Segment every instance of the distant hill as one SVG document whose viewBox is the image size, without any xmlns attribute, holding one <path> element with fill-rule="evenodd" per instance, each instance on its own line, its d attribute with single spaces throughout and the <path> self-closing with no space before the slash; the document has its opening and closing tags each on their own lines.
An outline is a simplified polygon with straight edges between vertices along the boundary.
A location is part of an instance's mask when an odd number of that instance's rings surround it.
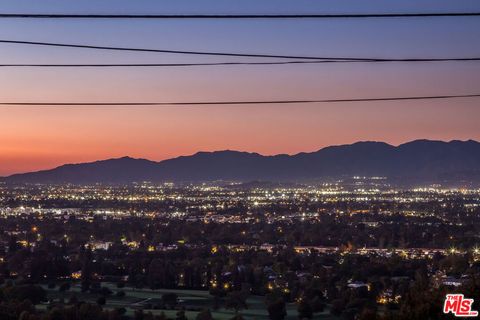
<svg viewBox="0 0 480 320">
<path fill-rule="evenodd" d="M 480 143 L 474 140 L 442 142 L 443 141 L 417 140 L 396 147 L 382 142 L 359 142 L 349 145 L 327 147 L 315 152 L 292 155 L 265 156 L 255 153 L 232 151 L 200 152 L 193 155 L 180 157 L 158 162 L 127 157 L 86 163 L 65 165 L 49 170 L 13 175 L 1 179 L 6 183 L 69 183 L 80 184 L 103 183 L 124 183 L 145 181 L 160 182 L 164 181 L 183 182 L 194 182 L 222 180 L 243 182 L 256 181 L 289 182 L 316 181 L 334 178 L 350 177 L 355 175 L 366 176 L 384 176 L 395 182 L 404 184 L 439 183 L 456 184 L 480 182 Z"/>
</svg>

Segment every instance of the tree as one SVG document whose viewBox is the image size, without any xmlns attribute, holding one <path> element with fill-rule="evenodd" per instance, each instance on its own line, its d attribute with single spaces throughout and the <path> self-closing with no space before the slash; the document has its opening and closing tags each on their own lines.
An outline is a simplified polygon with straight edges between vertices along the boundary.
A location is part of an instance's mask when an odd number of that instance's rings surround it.
<svg viewBox="0 0 480 320">
<path fill-rule="evenodd" d="M 74 305 L 78 303 L 79 302 L 78 298 L 76 294 L 72 294 L 74 295 L 71 295 L 68 301 L 68 304 Z"/>
<path fill-rule="evenodd" d="M 197 314 L 196 319 L 197 320 L 213 320 L 212 314 L 211 313 L 209 309 L 205 309 L 203 310 Z"/>
<path fill-rule="evenodd" d="M 95 304 L 87 303 L 82 303 L 78 310 L 78 318 L 82 320 L 100 320 L 102 317 L 102 309 L 99 305 Z M 70 318 L 66 317 L 64 318 L 68 319 Z"/>
<path fill-rule="evenodd" d="M 117 308 L 115 309 L 119 315 L 123 316 L 127 312 L 126 308 L 122 307 Z"/>
<path fill-rule="evenodd" d="M 46 293 L 44 289 L 40 286 L 28 285 L 22 285 L 9 287 L 4 288 L 3 293 L 5 297 L 9 300 L 16 300 L 20 301 L 29 300 L 34 304 L 38 304 L 46 299 Z"/>
<path fill-rule="evenodd" d="M 377 319 L 377 313 L 376 311 L 369 308 L 364 308 L 360 314 L 358 318 L 360 320 L 373 320 Z"/>
<path fill-rule="evenodd" d="M 246 301 L 246 297 L 244 293 L 240 291 L 233 291 L 229 293 L 228 292 L 225 303 L 225 307 L 228 309 L 234 309 L 237 314 L 239 310 L 248 308 Z"/>
<path fill-rule="evenodd" d="M 62 309 L 58 307 L 55 307 L 49 311 L 46 317 L 47 320 L 61 320 L 65 318 L 65 315 Z M 29 317 L 28 320 L 30 320 Z"/>
<path fill-rule="evenodd" d="M 92 271 L 92 251 L 89 249 L 82 249 L 81 254 L 82 265 L 81 274 L 81 284 L 82 292 L 83 292 L 87 291 L 90 287 L 91 283 Z"/>
<path fill-rule="evenodd" d="M 162 301 L 165 305 L 170 307 L 172 308 L 177 305 L 178 299 L 178 295 L 174 293 L 166 293 L 162 295 Z"/>
<path fill-rule="evenodd" d="M 286 316 L 287 315 L 285 302 L 281 299 L 277 299 L 276 301 L 270 302 L 267 306 L 267 310 L 269 314 L 269 318 L 272 320 L 283 320 Z"/>
<path fill-rule="evenodd" d="M 145 313 L 144 313 L 143 309 L 138 309 L 140 310 L 135 310 L 134 315 L 134 319 L 137 320 L 144 320 Z"/>
<path fill-rule="evenodd" d="M 309 302 L 302 298 L 298 305 L 297 309 L 299 318 L 301 319 L 308 318 L 306 319 L 311 319 L 313 316 L 313 312 Z"/>
<path fill-rule="evenodd" d="M 345 307 L 345 301 L 344 303 L 343 299 L 336 299 L 332 301 L 331 311 L 330 309 L 330 311 L 332 315 L 334 315 L 338 316 L 344 311 Z"/>
<path fill-rule="evenodd" d="M 22 311 L 19 316 L 18 320 L 36 320 L 40 318 L 37 315 L 33 314 L 28 311 Z"/>
<path fill-rule="evenodd" d="M 9 239 L 8 246 L 8 250 L 9 254 L 12 254 L 16 252 L 21 248 L 17 241 L 18 241 L 16 236 L 12 235 Z"/>
<path fill-rule="evenodd" d="M 61 292 L 64 292 L 70 290 L 70 284 L 68 282 L 64 282 L 66 283 L 63 283 L 60 285 L 58 290 Z"/>
<path fill-rule="evenodd" d="M 237 314 L 232 318 L 230 319 L 233 320 L 242 320 L 244 319 L 242 315 L 241 314 Z"/>
<path fill-rule="evenodd" d="M 168 320 L 164 312 L 163 311 L 159 314 L 161 315 L 156 315 L 155 318 L 155 320 Z"/>
<path fill-rule="evenodd" d="M 106 304 L 106 300 L 105 296 L 102 296 L 98 298 L 96 302 L 97 302 L 97 304 L 102 306 Z"/>
<path fill-rule="evenodd" d="M 182 310 L 179 310 L 176 314 L 176 320 L 188 320 L 188 319 L 185 314 L 185 312 L 182 308 Z"/>
</svg>

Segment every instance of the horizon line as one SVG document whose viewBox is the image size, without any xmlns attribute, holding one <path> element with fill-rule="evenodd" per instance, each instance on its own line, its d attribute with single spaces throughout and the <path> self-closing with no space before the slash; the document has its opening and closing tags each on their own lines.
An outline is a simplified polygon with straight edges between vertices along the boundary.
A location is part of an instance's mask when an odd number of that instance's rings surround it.
<svg viewBox="0 0 480 320">
<path fill-rule="evenodd" d="M 124 159 L 141 160 L 152 162 L 157 164 L 162 162 L 176 159 L 184 157 L 191 157 L 201 153 L 210 153 L 229 152 L 255 154 L 264 157 L 289 156 L 294 156 L 302 154 L 306 154 L 315 153 L 325 149 L 335 147 L 350 146 L 362 143 L 373 143 L 384 144 L 396 148 L 410 143 L 423 141 L 444 143 L 461 142 L 463 143 L 470 142 L 480 143 L 480 142 L 474 139 L 460 140 L 462 139 L 442 140 L 437 140 L 421 138 L 419 139 L 410 140 L 396 145 L 382 141 L 376 140 L 362 140 L 350 143 L 331 145 L 329 145 L 313 151 L 305 151 L 294 153 L 263 154 L 258 152 L 244 151 L 228 149 L 208 151 L 201 151 L 201 150 L 191 154 L 181 155 L 161 160 L 152 160 L 140 157 L 134 157 L 127 155 L 123 156 L 106 158 L 82 162 L 74 162 L 61 164 L 54 167 L 30 171 L 13 173 L 5 176 L 0 176 L 0 179 L 8 178 L 13 176 L 33 173 L 54 170 L 64 166 L 75 165 L 90 164 L 107 161 Z"/>
</svg>

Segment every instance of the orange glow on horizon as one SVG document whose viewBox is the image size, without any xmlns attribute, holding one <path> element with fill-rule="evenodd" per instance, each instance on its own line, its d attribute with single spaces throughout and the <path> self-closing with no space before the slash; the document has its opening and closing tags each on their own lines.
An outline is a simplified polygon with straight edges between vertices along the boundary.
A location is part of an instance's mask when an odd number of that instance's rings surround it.
<svg viewBox="0 0 480 320">
<path fill-rule="evenodd" d="M 267 155 L 285 153 L 312 152 L 326 146 L 369 140 L 382 141 L 396 145 L 415 139 L 459 140 L 480 139 L 478 98 L 429 101 L 410 101 L 303 105 L 162 107 L 0 107 L 0 176 L 16 173 L 50 168 L 67 163 L 75 163 L 127 156 L 157 160 L 193 154 L 199 151 L 232 150 L 255 152 Z M 448 92 L 474 92 L 480 70 L 478 65 L 433 67 L 429 65 L 406 69 L 390 66 L 372 68 L 368 65 L 356 64 L 347 66 L 310 66 L 290 68 L 220 69 L 170 70 L 166 73 L 160 69 L 110 70 L 97 72 L 93 83 L 91 70 L 21 70 L 5 69 L 0 75 L 3 101 L 197 101 L 222 100 L 271 100 L 297 98 L 339 98 L 420 95 Z M 449 78 L 443 77 L 448 72 Z"/>
<path fill-rule="evenodd" d="M 0 129 L 0 175 L 51 168 L 67 163 L 76 163 L 128 156 L 159 161 L 177 156 L 194 154 L 199 151 L 232 150 L 255 152 L 267 155 L 285 153 L 312 152 L 326 146 L 369 140 L 383 141 L 396 145 L 419 138 L 443 140 L 460 139 L 480 139 L 476 125 L 476 106 L 467 106 L 453 115 L 449 106 L 442 107 L 426 104 L 420 108 L 405 108 L 400 111 L 392 107 L 383 106 L 358 108 L 350 106 L 319 107 L 264 107 L 256 109 L 251 107 L 241 107 L 234 110 L 220 107 L 192 108 L 179 110 L 163 109 L 141 109 L 137 110 L 115 109 L 104 110 L 52 109 L 30 109 L 0 110 L 2 118 L 8 121 Z M 22 128 L 18 127 L 18 118 L 23 119 Z M 390 114 L 380 114 L 383 109 L 388 109 Z M 449 116 L 448 122 L 438 120 Z M 382 117 L 377 120 L 371 118 L 375 115 Z M 416 121 L 407 121 L 411 117 Z"/>
</svg>

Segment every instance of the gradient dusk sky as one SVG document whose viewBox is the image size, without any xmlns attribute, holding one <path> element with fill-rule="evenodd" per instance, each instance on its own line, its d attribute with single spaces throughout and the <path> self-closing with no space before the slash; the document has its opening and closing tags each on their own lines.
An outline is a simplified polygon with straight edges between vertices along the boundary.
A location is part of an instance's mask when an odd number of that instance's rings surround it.
<svg viewBox="0 0 480 320">
<path fill-rule="evenodd" d="M 0 107 L 0 175 L 49 168 L 65 163 L 90 161 L 127 155 L 157 160 L 204 151 L 231 149 L 269 154 L 315 151 L 325 146 L 365 140 L 384 141 L 396 145 L 414 139 L 462 140 L 471 139 L 480 140 L 480 97 L 447 100 L 347 103 L 308 105 L 153 107 Z M 164 101 L 322 99 L 480 93 L 480 62 L 354 64 L 161 68 L 62 69 L 0 68 L 0 102 L 85 101 Z M 345 20 L 167 20 L 0 20 L 0 39 L 141 47 L 162 49 L 308 55 L 408 58 L 415 57 L 480 57 L 480 17 L 456 17 L 451 18 L 413 18 Z M 445 12 L 480 11 L 480 0 L 385 1 L 239 0 L 111 1 L 85 0 L 79 1 L 17 0 L 0 2 L 0 13 L 182 13 L 334 13 Z M 179 62 L 246 61 L 239 58 L 213 58 L 144 53 L 132 53 L 0 44 L 0 63 L 156 63 Z"/>
</svg>

